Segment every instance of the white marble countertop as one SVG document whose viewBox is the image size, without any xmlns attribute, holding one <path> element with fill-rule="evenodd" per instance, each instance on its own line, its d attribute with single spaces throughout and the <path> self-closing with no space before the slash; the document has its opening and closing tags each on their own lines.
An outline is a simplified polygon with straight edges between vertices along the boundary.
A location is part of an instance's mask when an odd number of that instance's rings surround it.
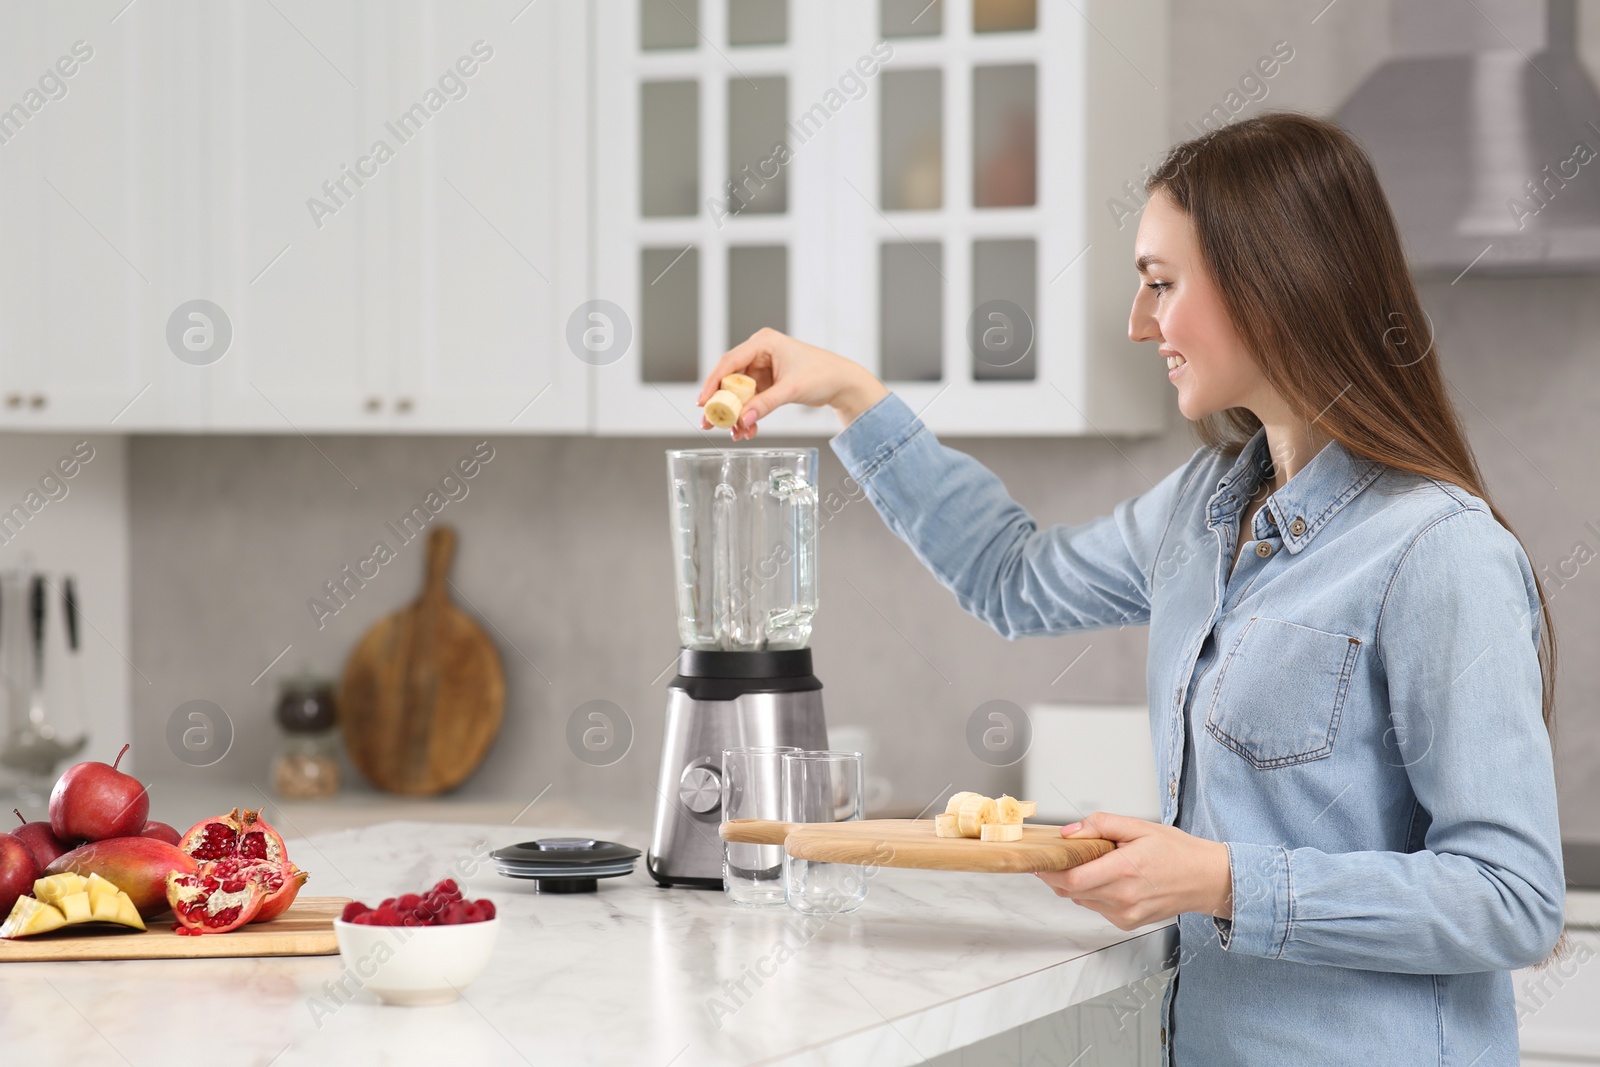
<svg viewBox="0 0 1600 1067">
<path fill-rule="evenodd" d="M 879 869 L 862 909 L 806 930 L 788 909 L 741 909 L 714 891 L 658 888 L 644 873 L 603 881 L 595 894 L 539 895 L 526 883 L 500 878 L 486 862 L 461 882 L 468 895 L 494 898 L 505 922 L 489 969 L 453 1006 L 422 1008 L 385 1007 L 346 976 L 338 957 L 11 964 L 0 973 L 0 1039 L 8 1062 L 168 1064 L 203 1038 L 228 1064 L 474 1064 L 615 1064 L 630 1067 L 771 1064 L 914 1064 L 1134 982 L 1154 992 L 1175 948 L 1170 924 L 1127 933 L 1053 895 L 1034 877 Z M 394 822 L 289 841 L 290 854 L 313 875 L 306 893 L 377 899 L 430 885 L 459 862 L 547 831 L 520 827 Z M 643 835 L 611 828 L 591 833 L 644 848 Z"/>
</svg>

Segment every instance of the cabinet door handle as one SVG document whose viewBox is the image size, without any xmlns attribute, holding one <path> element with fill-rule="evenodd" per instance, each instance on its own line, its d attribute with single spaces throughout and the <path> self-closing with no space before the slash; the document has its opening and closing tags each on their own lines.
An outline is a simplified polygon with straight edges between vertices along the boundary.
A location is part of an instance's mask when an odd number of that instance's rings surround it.
<svg viewBox="0 0 1600 1067">
<path fill-rule="evenodd" d="M 11 393 L 6 395 L 5 400 L 5 405 L 9 408 L 17 408 L 22 406 L 24 398 L 20 393 Z"/>
<path fill-rule="evenodd" d="M 397 411 L 404 413 L 410 412 L 413 408 L 413 402 L 411 398 L 407 397 L 401 397 L 396 402 L 395 406 Z"/>
<path fill-rule="evenodd" d="M 368 398 L 365 402 L 364 406 L 366 411 L 371 412 L 377 412 L 381 410 L 382 406 L 382 400 L 378 397 L 374 396 Z"/>
<path fill-rule="evenodd" d="M 34 409 L 41 409 L 45 407 L 47 403 L 47 397 L 41 394 L 34 394 L 29 401 L 30 407 Z"/>
</svg>

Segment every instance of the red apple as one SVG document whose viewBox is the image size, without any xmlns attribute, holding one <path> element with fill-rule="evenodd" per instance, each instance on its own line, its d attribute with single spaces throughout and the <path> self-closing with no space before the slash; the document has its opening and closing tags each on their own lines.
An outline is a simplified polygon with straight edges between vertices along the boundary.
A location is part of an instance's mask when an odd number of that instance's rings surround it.
<svg viewBox="0 0 1600 1067">
<path fill-rule="evenodd" d="M 175 828 L 167 824 L 157 821 L 147 821 L 142 832 L 139 836 L 164 841 L 175 846 L 179 845 L 181 841 L 181 836 Z"/>
<path fill-rule="evenodd" d="M 22 824 L 17 830 L 12 831 L 11 835 L 24 843 L 32 854 L 38 866 L 42 869 L 75 846 L 63 842 L 54 834 L 50 823 L 41 821 L 27 822 L 18 809 L 12 809 Z"/>
<path fill-rule="evenodd" d="M 19 897 L 30 893 L 34 880 L 39 877 L 40 868 L 28 846 L 11 834 L 0 834 L 0 915 L 8 915 Z"/>
<path fill-rule="evenodd" d="M 50 823 L 56 836 L 63 841 L 84 840 L 89 842 L 122 837 L 135 837 L 141 834 L 146 824 L 149 808 L 149 798 L 145 787 L 134 778 L 115 769 L 131 745 L 124 745 L 112 766 L 90 760 L 73 766 L 61 775 L 52 792 L 49 802 Z"/>
</svg>

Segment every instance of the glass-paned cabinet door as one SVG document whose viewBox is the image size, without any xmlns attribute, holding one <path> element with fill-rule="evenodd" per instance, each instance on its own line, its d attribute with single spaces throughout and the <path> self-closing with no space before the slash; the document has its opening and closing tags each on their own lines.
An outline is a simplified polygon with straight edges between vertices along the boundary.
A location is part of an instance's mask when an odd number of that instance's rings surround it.
<svg viewBox="0 0 1600 1067">
<path fill-rule="evenodd" d="M 1154 157 L 1164 133 L 1159 93 L 1108 92 L 1140 74 L 1096 35 L 1095 26 L 1123 37 L 1123 51 L 1162 53 L 1164 20 L 1159 4 L 1048 4 L 1022 0 L 864 0 L 833 7 L 835 66 L 875 49 L 884 58 L 868 99 L 836 116 L 837 156 L 830 191 L 836 264 L 834 333 L 841 351 L 871 367 L 938 431 L 975 434 L 1063 434 L 1154 431 L 1162 425 L 1164 396 L 1152 361 L 1144 378 L 1127 374 L 1126 303 L 1133 293 L 1132 232 L 1102 234 L 1105 202 Z M 1119 285 L 1094 288 L 1095 271 L 1118 277 Z"/>
<path fill-rule="evenodd" d="M 992 0 L 602 0 L 595 7 L 595 297 L 622 311 L 631 345 L 593 370 L 600 432 L 698 431 L 698 381 L 724 350 L 764 323 L 836 350 L 874 370 L 938 431 L 974 434 L 1139 433 L 1162 429 L 1169 400 L 1156 358 L 1125 340 L 1127 302 L 1133 293 L 1132 228 L 1105 206 L 1156 157 L 1165 138 L 1162 96 L 1139 66 L 1164 67 L 1166 10 L 1160 0 L 1085 0 L 1084 5 Z M 836 432 L 831 415 L 786 408 L 765 424 L 769 432 Z"/>
<path fill-rule="evenodd" d="M 1087 25 L 1070 7 L 992 0 L 877 0 L 838 8 L 843 55 L 876 47 L 893 51 L 877 81 L 873 104 L 841 116 L 849 146 L 841 153 L 833 226 L 845 287 L 856 299 L 840 302 L 840 333 L 853 357 L 869 365 L 937 430 L 980 433 L 1078 433 L 1076 366 L 1082 357 L 1071 325 L 1082 318 L 1081 294 L 1071 286 L 1056 286 L 1042 299 L 1040 284 L 1089 243 L 1081 206 L 1086 193 L 1078 159 L 1086 136 L 1083 58 Z"/>
<path fill-rule="evenodd" d="M 826 183 L 832 164 L 828 104 L 807 112 L 832 86 L 827 68 L 830 7 L 787 0 L 599 0 L 591 24 L 595 62 L 593 308 L 604 345 L 589 354 L 597 428 L 601 433 L 699 433 L 698 384 L 724 352 L 764 325 L 830 344 L 830 233 Z M 832 433 L 838 428 L 828 412 L 792 406 L 764 421 L 765 433 Z M 713 443 L 728 439 L 725 430 L 704 434 Z"/>
</svg>

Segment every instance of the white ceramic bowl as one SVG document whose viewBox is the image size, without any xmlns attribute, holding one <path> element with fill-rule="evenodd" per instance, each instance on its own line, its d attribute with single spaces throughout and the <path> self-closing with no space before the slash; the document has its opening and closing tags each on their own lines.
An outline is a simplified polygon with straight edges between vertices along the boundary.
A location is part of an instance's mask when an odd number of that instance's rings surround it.
<svg viewBox="0 0 1600 1067">
<path fill-rule="evenodd" d="M 386 1003 L 410 1006 L 447 1004 L 456 1000 L 461 991 L 480 976 L 490 960 L 499 929 L 499 917 L 485 921 L 443 926 L 401 927 L 354 924 L 335 918 L 334 927 L 342 961 L 348 973 L 361 988 L 371 991 Z"/>
</svg>

